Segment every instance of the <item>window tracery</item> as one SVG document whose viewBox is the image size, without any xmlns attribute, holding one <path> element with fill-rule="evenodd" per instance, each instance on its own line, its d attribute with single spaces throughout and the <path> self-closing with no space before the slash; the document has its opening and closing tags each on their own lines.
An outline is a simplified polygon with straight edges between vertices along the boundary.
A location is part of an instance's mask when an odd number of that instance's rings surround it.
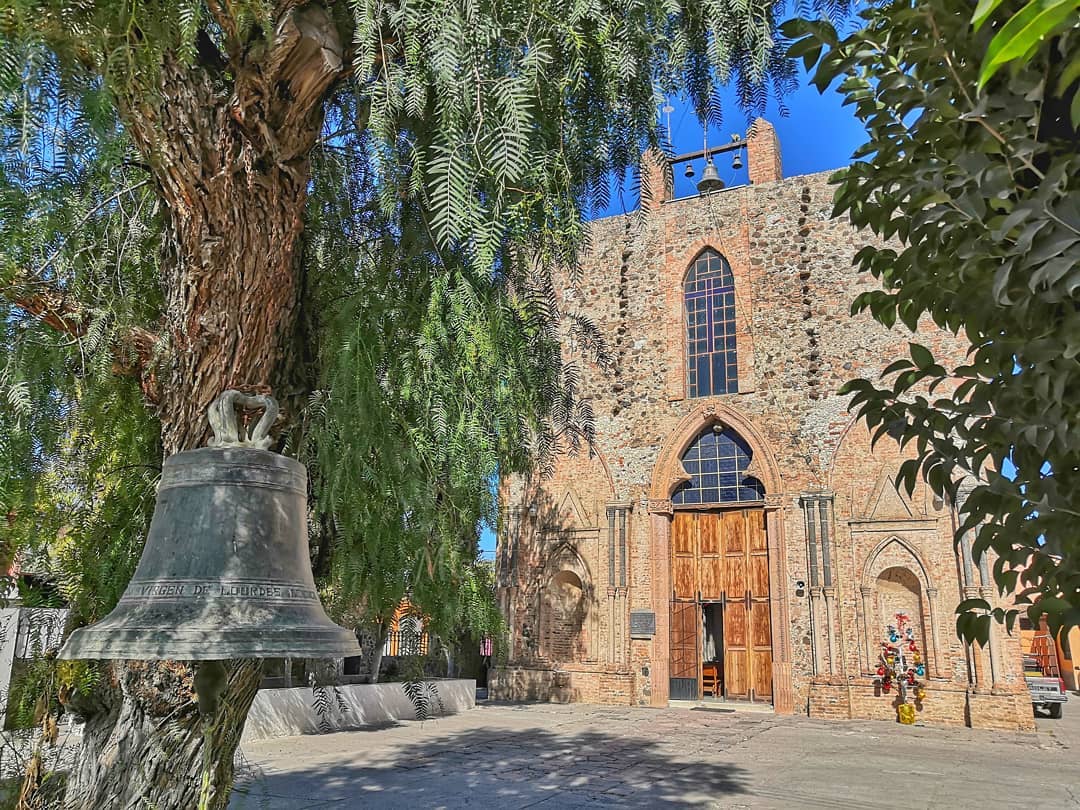
<svg viewBox="0 0 1080 810">
<path fill-rule="evenodd" d="M 688 396 L 693 398 L 738 392 L 737 356 L 734 282 L 731 268 L 725 257 L 708 247 L 698 255 L 689 269 L 684 280 L 684 308 L 686 323 L 687 374 Z"/>
<path fill-rule="evenodd" d="M 672 502 L 674 506 L 723 503 L 758 502 L 764 499 L 764 487 L 756 477 L 747 474 L 752 462 L 753 454 L 749 444 L 733 430 L 717 425 L 704 431 L 684 453 L 681 460 L 683 467 L 690 478 L 672 494 Z"/>
</svg>

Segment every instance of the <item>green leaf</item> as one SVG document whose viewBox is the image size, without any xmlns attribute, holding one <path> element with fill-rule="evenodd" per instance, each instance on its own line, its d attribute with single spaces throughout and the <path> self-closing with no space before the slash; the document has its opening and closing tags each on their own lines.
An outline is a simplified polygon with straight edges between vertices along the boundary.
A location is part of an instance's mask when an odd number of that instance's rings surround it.
<svg viewBox="0 0 1080 810">
<path fill-rule="evenodd" d="M 974 611 L 990 611 L 990 604 L 985 599 L 979 598 L 970 598 L 961 601 L 958 605 L 955 611 L 958 614 Z"/>
<path fill-rule="evenodd" d="M 911 356 L 917 367 L 921 370 L 927 369 L 934 364 L 933 354 L 926 347 L 914 343 L 910 343 L 909 348 Z"/>
<path fill-rule="evenodd" d="M 977 89 L 982 89 L 990 78 L 1003 66 L 1013 60 L 1021 58 L 1042 40 L 1064 24 L 1072 25 L 1080 5 L 1079 0 L 1033 0 L 1006 23 L 991 41 L 983 61 Z"/>
<path fill-rule="evenodd" d="M 974 30 L 978 31 L 992 13 L 1004 0 L 980 0 L 972 16 L 971 21 Z"/>
</svg>

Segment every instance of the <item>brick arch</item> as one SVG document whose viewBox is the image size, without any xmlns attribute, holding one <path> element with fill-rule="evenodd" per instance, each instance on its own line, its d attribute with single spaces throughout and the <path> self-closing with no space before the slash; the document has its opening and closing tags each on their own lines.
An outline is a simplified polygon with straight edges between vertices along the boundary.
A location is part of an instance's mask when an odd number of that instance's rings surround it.
<svg viewBox="0 0 1080 810">
<path fill-rule="evenodd" d="M 686 278 L 694 264 L 706 251 L 712 251 L 728 262 L 730 271 L 734 281 L 734 269 L 730 267 L 730 262 L 721 247 L 713 242 L 713 240 L 698 240 L 700 247 L 690 255 L 689 259 L 684 262 L 680 281 L 685 284 Z"/>
<path fill-rule="evenodd" d="M 568 497 L 580 516 L 586 519 L 574 529 L 596 528 L 602 524 L 604 517 L 604 506 L 616 498 L 614 478 L 607 460 L 599 448 L 595 444 L 572 455 L 563 453 L 556 461 L 555 475 L 545 480 L 537 479 L 533 482 L 529 499 L 538 504 L 542 514 L 541 524 L 548 526 L 559 526 Z"/>
<path fill-rule="evenodd" d="M 761 481 L 767 495 L 775 495 L 784 491 L 779 467 L 764 435 L 749 418 L 733 407 L 721 403 L 710 402 L 694 409 L 683 418 L 667 440 L 654 467 L 649 492 L 650 500 L 669 501 L 675 489 L 688 478 L 680 460 L 687 449 L 703 431 L 717 424 L 732 428 L 750 445 L 753 455 L 750 471 Z"/>
<path fill-rule="evenodd" d="M 856 440 L 851 434 L 856 424 L 860 421 L 858 416 L 849 416 L 848 420 L 841 431 L 832 450 L 827 477 L 828 483 L 828 487 L 835 492 L 835 487 L 833 483 L 837 465 L 837 460 L 841 453 L 841 450 L 847 449 L 847 444 Z"/>
<path fill-rule="evenodd" d="M 871 517 L 877 499 L 880 495 L 884 478 L 888 478 L 887 486 L 895 485 L 895 475 L 904 459 L 911 457 L 911 453 L 903 448 L 890 435 L 883 435 L 873 445 L 871 431 L 857 415 L 851 415 L 837 438 L 828 462 L 827 481 L 830 489 L 847 497 L 852 517 Z M 932 511 L 928 502 L 925 483 L 920 476 L 915 490 L 909 495 L 905 492 L 896 492 L 896 496 L 907 508 L 913 516 L 927 515 Z M 853 479 L 851 475 L 853 470 L 858 470 L 860 474 Z"/>
<path fill-rule="evenodd" d="M 605 456 L 595 444 L 589 447 L 588 452 L 593 460 L 598 461 L 607 483 L 607 491 L 612 498 L 616 497 L 616 491 L 614 479 L 609 465 Z"/>
<path fill-rule="evenodd" d="M 873 573 L 874 566 L 881 554 L 894 544 L 899 545 L 916 563 L 917 569 L 914 573 L 919 577 L 922 587 L 927 590 L 934 589 L 935 585 L 928 568 L 921 554 L 907 541 L 898 535 L 891 535 L 879 543 L 867 557 L 862 573 L 861 584 L 865 587 L 872 587 L 877 575 Z"/>
<path fill-rule="evenodd" d="M 730 261 L 721 239 L 714 236 L 706 236 L 689 242 L 684 250 L 679 252 L 679 257 L 676 261 L 681 268 L 679 279 L 685 279 L 686 274 L 693 263 L 704 251 L 711 249 Z M 732 274 L 736 270 L 732 265 Z"/>
</svg>

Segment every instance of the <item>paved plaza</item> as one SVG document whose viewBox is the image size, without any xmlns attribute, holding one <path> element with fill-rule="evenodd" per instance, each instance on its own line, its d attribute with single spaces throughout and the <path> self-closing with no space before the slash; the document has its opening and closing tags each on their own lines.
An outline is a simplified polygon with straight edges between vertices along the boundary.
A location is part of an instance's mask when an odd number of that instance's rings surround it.
<svg viewBox="0 0 1080 810">
<path fill-rule="evenodd" d="M 670 808 L 967 808 L 1080 808 L 1080 700 L 1073 696 L 1062 720 L 1039 719 L 1039 733 L 1026 735 L 955 729 L 908 727 L 873 721 L 831 722 L 753 713 L 692 709 L 637 709 L 581 705 L 484 705 L 461 714 L 424 723 L 409 722 L 378 729 L 248 743 L 231 810 L 343 810 L 347 808 Z"/>
</svg>

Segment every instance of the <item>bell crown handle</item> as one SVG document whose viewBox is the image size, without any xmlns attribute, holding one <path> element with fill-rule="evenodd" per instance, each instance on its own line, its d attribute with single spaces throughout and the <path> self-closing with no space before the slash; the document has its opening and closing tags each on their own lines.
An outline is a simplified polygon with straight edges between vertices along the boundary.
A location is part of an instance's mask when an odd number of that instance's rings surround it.
<svg viewBox="0 0 1080 810">
<path fill-rule="evenodd" d="M 277 401 L 269 395 L 249 395 L 233 389 L 229 389 L 221 393 L 209 407 L 208 418 L 214 435 L 209 442 L 210 447 L 252 447 L 267 450 L 272 442 L 268 434 L 279 413 L 279 407 Z M 235 408 L 238 404 L 250 408 L 263 407 L 264 413 L 249 435 L 245 435 L 244 429 L 236 415 Z"/>
</svg>

